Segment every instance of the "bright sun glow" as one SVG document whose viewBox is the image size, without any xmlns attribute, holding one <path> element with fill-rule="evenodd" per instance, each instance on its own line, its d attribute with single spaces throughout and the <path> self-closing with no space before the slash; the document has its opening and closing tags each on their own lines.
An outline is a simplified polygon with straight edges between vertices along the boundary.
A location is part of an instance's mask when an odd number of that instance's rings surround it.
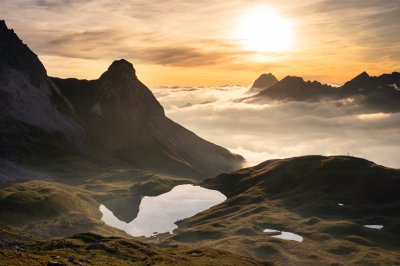
<svg viewBox="0 0 400 266">
<path fill-rule="evenodd" d="M 280 16 L 277 12 L 272 9 L 264 7 L 260 7 L 251 9 L 244 14 L 240 20 L 238 28 L 235 33 L 235 37 L 240 39 L 244 48 L 244 49 L 259 52 L 279 52 L 292 50 L 293 35 L 292 24 L 290 20 Z"/>
</svg>

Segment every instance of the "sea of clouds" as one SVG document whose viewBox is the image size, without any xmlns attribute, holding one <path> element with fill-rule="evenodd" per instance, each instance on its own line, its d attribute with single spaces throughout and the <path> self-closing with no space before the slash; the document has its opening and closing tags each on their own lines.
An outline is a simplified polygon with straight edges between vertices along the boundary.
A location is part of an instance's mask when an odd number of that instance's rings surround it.
<svg viewBox="0 0 400 266">
<path fill-rule="evenodd" d="M 350 155 L 364 158 L 389 167 L 400 168 L 400 113 L 382 113 L 372 112 L 360 106 L 351 99 L 316 102 L 266 101 L 259 103 L 248 100 L 237 100 L 245 98 L 248 89 L 240 86 L 222 86 L 220 87 L 160 87 L 152 89 L 155 95 L 165 109 L 167 116 L 204 138 L 212 142 L 227 148 L 233 152 L 243 155 L 247 161 L 247 165 L 253 165 L 269 159 L 290 157 L 313 154 L 330 155 Z"/>
</svg>

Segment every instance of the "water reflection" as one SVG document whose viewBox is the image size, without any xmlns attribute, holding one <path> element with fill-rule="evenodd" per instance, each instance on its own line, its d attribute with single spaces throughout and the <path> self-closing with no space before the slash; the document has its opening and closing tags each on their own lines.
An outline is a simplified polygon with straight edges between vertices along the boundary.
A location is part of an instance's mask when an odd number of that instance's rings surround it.
<svg viewBox="0 0 400 266">
<path fill-rule="evenodd" d="M 222 202 L 227 198 L 217 190 L 210 190 L 199 186 L 187 185 L 180 185 L 173 188 L 170 192 L 154 197 L 144 197 L 140 205 L 138 216 L 132 221 L 128 223 L 121 221 L 109 210 L 104 205 L 100 205 L 100 210 L 102 213 L 102 219 L 106 224 L 124 231 L 133 236 L 151 236 L 156 233 L 171 232 L 178 227 L 173 223 L 179 220 L 190 217 L 198 213 Z"/>
</svg>

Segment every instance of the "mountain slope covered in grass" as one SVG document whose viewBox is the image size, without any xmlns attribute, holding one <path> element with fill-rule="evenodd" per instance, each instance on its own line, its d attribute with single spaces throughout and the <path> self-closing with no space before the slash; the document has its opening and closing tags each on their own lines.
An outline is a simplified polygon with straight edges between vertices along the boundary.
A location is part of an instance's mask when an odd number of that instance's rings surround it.
<svg viewBox="0 0 400 266">
<path fill-rule="evenodd" d="M 334 263 L 349 265 L 355 264 L 394 265 L 400 258 L 400 197 L 397 192 L 400 188 L 400 170 L 387 168 L 363 159 L 344 156 L 325 157 L 321 156 L 306 156 L 300 157 L 267 161 L 256 166 L 208 179 L 202 182 L 203 186 L 221 191 L 229 198 L 222 203 L 194 216 L 178 222 L 178 228 L 173 236 L 163 235 L 163 242 L 166 246 L 178 243 L 196 243 L 200 246 L 210 246 L 231 251 L 239 254 L 278 261 L 285 265 L 328 265 Z M 264 229 L 277 230 L 296 234 L 304 238 L 303 242 L 275 238 L 280 233 L 264 232 Z M 381 230 L 364 227 L 367 225 L 383 225 Z"/>
</svg>

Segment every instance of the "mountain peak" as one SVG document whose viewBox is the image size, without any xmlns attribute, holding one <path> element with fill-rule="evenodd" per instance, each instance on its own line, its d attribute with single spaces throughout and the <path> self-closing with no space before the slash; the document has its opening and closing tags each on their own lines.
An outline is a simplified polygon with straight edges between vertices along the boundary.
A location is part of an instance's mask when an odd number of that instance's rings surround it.
<svg viewBox="0 0 400 266">
<path fill-rule="evenodd" d="M 362 73 L 358 75 L 354 78 L 350 81 L 358 81 L 368 79 L 370 77 L 368 73 L 365 71 L 362 72 Z"/>
<path fill-rule="evenodd" d="M 112 62 L 107 71 L 102 74 L 101 78 L 105 78 L 113 80 L 120 80 L 121 78 L 126 79 L 135 79 L 136 75 L 135 70 L 132 64 L 128 61 L 124 59 L 119 59 L 121 60 L 116 60 Z"/>
<path fill-rule="evenodd" d="M 303 78 L 302 77 L 294 76 L 286 76 L 283 80 L 282 78 L 282 82 L 299 82 L 303 83 L 305 82 Z"/>
<path fill-rule="evenodd" d="M 117 60 L 113 61 L 113 62 L 108 69 L 109 70 L 116 70 L 131 71 L 135 71 L 133 65 L 133 64 L 128 61 L 124 59 L 119 59 L 121 60 Z"/>
<path fill-rule="evenodd" d="M 22 42 L 22 41 L 13 30 L 8 28 L 4 20 L 0 20 L 0 65 L 10 67 L 16 70 L 21 71 L 29 75 L 31 81 L 35 86 L 42 82 L 47 78 L 47 74 L 45 69 L 39 59 L 37 55 L 30 50 L 27 45 Z"/>
<path fill-rule="evenodd" d="M 254 81 L 250 88 L 250 92 L 259 92 L 263 90 L 267 89 L 275 84 L 279 81 L 272 73 L 263 73 Z"/>
<path fill-rule="evenodd" d="M 271 73 L 265 73 L 261 74 L 259 78 L 275 78 L 275 76 Z"/>
<path fill-rule="evenodd" d="M 0 32 L 6 30 L 8 30 L 8 28 L 5 22 L 5 20 L 0 20 Z"/>
<path fill-rule="evenodd" d="M 344 84 L 344 87 L 354 87 L 352 86 L 361 87 L 359 86 L 363 87 L 367 85 L 368 85 L 370 78 L 369 74 L 367 72 L 363 71 L 363 72 L 352 79 Z"/>
<path fill-rule="evenodd" d="M 271 73 L 263 73 L 255 80 L 251 87 L 252 88 L 267 88 L 278 82 L 278 79 Z"/>
</svg>

